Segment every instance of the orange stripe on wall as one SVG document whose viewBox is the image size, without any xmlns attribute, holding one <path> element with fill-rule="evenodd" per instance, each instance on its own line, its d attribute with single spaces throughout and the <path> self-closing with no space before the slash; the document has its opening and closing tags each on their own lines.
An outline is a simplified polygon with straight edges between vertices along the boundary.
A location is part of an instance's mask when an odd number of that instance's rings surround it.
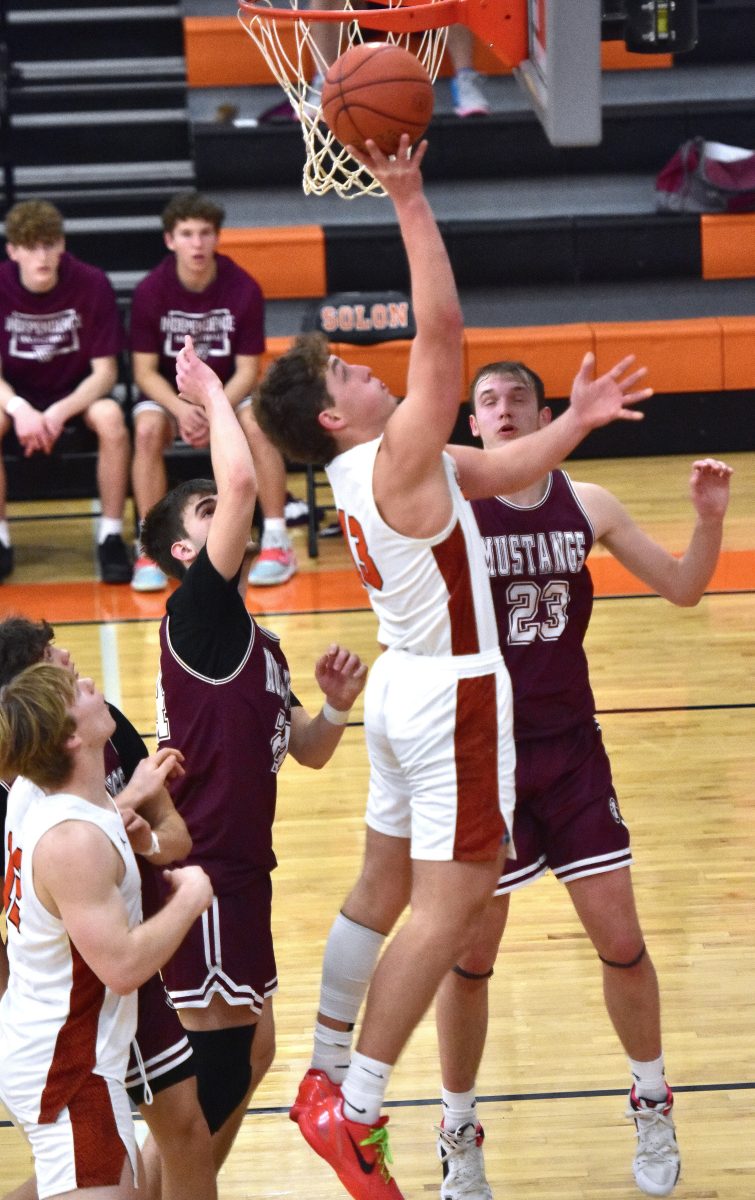
<svg viewBox="0 0 755 1200">
<path fill-rule="evenodd" d="M 700 221 L 700 229 L 702 253 L 702 274 L 705 279 L 740 278 L 755 278 L 755 213 L 740 213 L 736 214 L 702 214 Z"/>
<path fill-rule="evenodd" d="M 266 298 L 275 299 L 320 297 L 327 289 L 324 231 L 320 226 L 223 228 L 217 246 L 257 280 Z"/>
</svg>

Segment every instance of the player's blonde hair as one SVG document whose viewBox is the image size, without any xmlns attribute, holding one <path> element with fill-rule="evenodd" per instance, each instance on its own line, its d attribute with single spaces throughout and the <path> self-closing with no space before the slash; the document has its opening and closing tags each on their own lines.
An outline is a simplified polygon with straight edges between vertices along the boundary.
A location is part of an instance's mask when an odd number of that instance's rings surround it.
<svg viewBox="0 0 755 1200">
<path fill-rule="evenodd" d="M 76 683 L 71 674 L 60 667 L 45 663 L 36 663 L 22 671 L 0 690 L 0 776 L 8 779 L 22 774 L 43 789 L 59 788 L 72 772 L 73 760 L 67 742 L 76 730 L 76 722 L 70 711 L 76 700 Z"/>
</svg>

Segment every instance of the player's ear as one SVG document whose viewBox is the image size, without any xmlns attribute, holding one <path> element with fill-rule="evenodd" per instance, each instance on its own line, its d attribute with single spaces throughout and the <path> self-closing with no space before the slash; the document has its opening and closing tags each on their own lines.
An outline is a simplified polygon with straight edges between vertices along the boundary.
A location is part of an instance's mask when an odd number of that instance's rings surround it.
<svg viewBox="0 0 755 1200">
<path fill-rule="evenodd" d="M 475 414 L 471 413 L 469 417 L 469 423 L 471 432 L 473 436 L 479 438 L 481 436 Z"/>
<path fill-rule="evenodd" d="M 318 422 L 323 428 L 329 432 L 337 431 L 343 427 L 344 422 L 342 417 L 335 408 L 328 408 L 320 411 L 317 416 Z"/>
<path fill-rule="evenodd" d="M 186 539 L 182 539 L 174 542 L 171 546 L 171 556 L 188 566 L 193 562 L 197 555 L 195 547 Z"/>
<path fill-rule="evenodd" d="M 545 406 L 538 411 L 538 429 L 543 428 L 551 423 L 553 417 L 552 408 Z"/>
<path fill-rule="evenodd" d="M 171 251 L 175 250 L 175 240 L 172 233 L 173 232 L 165 231 L 163 235 L 165 246 L 166 244 L 167 249 Z"/>
</svg>

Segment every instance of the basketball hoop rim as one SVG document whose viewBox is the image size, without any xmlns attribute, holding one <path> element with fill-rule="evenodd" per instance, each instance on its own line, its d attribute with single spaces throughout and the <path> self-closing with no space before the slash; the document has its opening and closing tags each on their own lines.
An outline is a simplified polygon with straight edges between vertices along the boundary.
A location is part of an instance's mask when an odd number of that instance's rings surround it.
<svg viewBox="0 0 755 1200">
<path fill-rule="evenodd" d="M 457 23 L 466 23 L 467 0 L 416 0 L 411 4 L 381 9 L 320 10 L 316 9 L 277 8 L 254 3 L 249 0 L 237 0 L 240 12 L 275 23 L 292 23 L 297 21 L 348 24 L 355 21 L 368 27 L 391 32 L 407 32 L 440 28 Z M 379 4 L 388 0 L 377 0 Z"/>
</svg>

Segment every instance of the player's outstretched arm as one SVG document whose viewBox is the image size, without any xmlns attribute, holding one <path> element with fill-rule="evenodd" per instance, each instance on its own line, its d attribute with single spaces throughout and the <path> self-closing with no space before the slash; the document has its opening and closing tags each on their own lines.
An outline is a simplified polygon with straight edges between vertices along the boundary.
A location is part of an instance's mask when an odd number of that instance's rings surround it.
<svg viewBox="0 0 755 1200">
<path fill-rule="evenodd" d="M 367 141 L 369 155 L 351 151 L 379 179 L 393 202 L 409 264 L 413 308 L 417 332 L 410 352 L 406 397 L 388 423 L 382 448 L 400 458 L 399 484 L 416 477 L 417 473 L 435 465 L 457 419 L 462 390 L 462 350 L 463 318 L 449 258 L 435 218 L 423 188 L 420 168 L 427 148 L 425 140 L 413 152 L 407 135 L 403 135 L 396 155 L 387 159 L 372 141 Z"/>
<path fill-rule="evenodd" d="M 40 900 L 53 914 L 60 917 L 72 941 L 95 974 L 111 990 L 124 995 L 135 989 L 165 964 L 179 946 L 192 923 L 212 902 L 212 889 L 209 879 L 201 868 L 193 866 L 165 873 L 173 891 L 161 912 L 129 930 L 127 912 L 118 885 L 124 867 L 112 844 L 103 832 L 89 822 L 72 820 L 54 827 L 41 838 L 35 850 L 33 861 L 35 887 Z M 75 863 L 87 863 L 87 870 L 72 870 Z"/>
<path fill-rule="evenodd" d="M 693 462 L 690 480 L 690 495 L 697 519 L 689 544 L 681 556 L 677 557 L 657 543 L 638 527 L 626 510 L 610 492 L 588 484 L 576 485 L 590 517 L 598 539 L 629 570 L 665 599 L 678 606 L 693 606 L 697 604 L 713 576 L 720 552 L 724 518 L 728 504 L 732 468 L 719 460 L 709 458 Z"/>
<path fill-rule="evenodd" d="M 643 414 L 631 407 L 653 395 L 651 388 L 637 386 L 647 373 L 644 367 L 633 370 L 634 356 L 624 358 L 601 377 L 595 378 L 595 359 L 593 353 L 587 353 L 573 384 L 569 407 L 561 416 L 536 432 L 492 450 L 479 450 L 468 447 L 447 446 L 456 462 L 461 486 L 468 499 L 483 498 L 498 494 L 511 494 L 533 484 L 548 471 L 557 467 L 591 430 L 618 420 L 642 420 Z"/>
<path fill-rule="evenodd" d="M 319 769 L 329 761 L 341 739 L 347 722 L 349 711 L 364 687 L 368 668 L 357 655 L 334 643 L 315 663 L 315 678 L 325 698 L 322 710 L 312 718 L 301 706 L 291 710 L 291 730 L 289 748 L 293 757 L 303 765 Z"/>
<path fill-rule="evenodd" d="M 253 461 L 246 437 L 216 373 L 197 356 L 191 337 L 187 337 L 184 346 L 177 356 L 176 376 L 178 390 L 184 399 L 204 409 L 210 428 L 210 449 L 213 472 L 217 487 L 217 505 L 207 539 L 207 552 L 216 570 L 226 579 L 231 579 L 239 569 L 249 541 L 257 489 Z"/>
</svg>

